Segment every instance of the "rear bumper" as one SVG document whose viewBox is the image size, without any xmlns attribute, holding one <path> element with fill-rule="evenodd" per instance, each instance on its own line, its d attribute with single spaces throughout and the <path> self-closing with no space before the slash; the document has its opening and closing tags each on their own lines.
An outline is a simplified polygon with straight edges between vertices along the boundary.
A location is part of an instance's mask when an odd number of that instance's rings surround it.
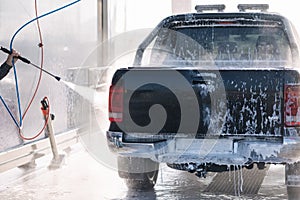
<svg viewBox="0 0 300 200">
<path fill-rule="evenodd" d="M 231 138 L 217 138 L 195 139 L 180 137 L 176 137 L 164 141 L 152 143 L 128 143 L 123 141 L 123 132 L 113 132 L 107 131 L 107 140 L 110 150 L 121 156 L 136 157 L 149 158 L 156 162 L 173 163 L 212 163 L 220 165 L 244 165 L 250 162 L 263 162 L 277 164 L 293 162 L 300 160 L 300 138 L 286 138 L 283 140 L 271 140 L 263 139 L 243 138 L 237 139 L 233 137 Z"/>
</svg>

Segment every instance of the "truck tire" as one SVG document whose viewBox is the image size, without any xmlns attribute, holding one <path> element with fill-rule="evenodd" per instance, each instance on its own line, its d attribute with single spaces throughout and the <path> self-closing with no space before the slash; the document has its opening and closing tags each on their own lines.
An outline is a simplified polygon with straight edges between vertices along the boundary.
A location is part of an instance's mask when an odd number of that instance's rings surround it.
<svg viewBox="0 0 300 200">
<path fill-rule="evenodd" d="M 300 162 L 294 162 L 296 163 L 286 164 L 285 169 L 285 175 L 287 191 L 288 199 L 291 200 L 299 200 L 300 198 Z"/>
<path fill-rule="evenodd" d="M 120 177 L 124 179 L 128 189 L 143 190 L 145 190 L 152 189 L 156 183 L 157 177 L 158 175 L 159 163 L 155 162 L 150 159 L 146 158 L 128 157 L 123 157 L 119 156 L 118 159 L 118 172 Z"/>
</svg>

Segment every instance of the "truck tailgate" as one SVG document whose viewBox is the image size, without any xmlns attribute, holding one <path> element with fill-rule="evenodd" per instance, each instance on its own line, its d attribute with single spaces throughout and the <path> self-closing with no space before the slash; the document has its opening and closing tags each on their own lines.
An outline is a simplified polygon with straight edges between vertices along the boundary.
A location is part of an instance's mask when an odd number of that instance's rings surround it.
<svg viewBox="0 0 300 200">
<path fill-rule="evenodd" d="M 137 69 L 127 70 L 123 69 L 123 73 L 128 75 L 114 80 L 113 84 L 121 81 L 124 88 L 124 101 L 129 103 L 124 107 L 128 107 L 128 112 L 123 112 L 123 120 L 117 124 L 125 133 L 138 133 L 146 135 L 170 135 L 181 133 L 188 136 L 200 138 L 208 135 L 237 136 L 260 136 L 277 137 L 283 135 L 284 115 L 284 102 L 283 97 L 285 81 L 286 79 L 292 82 L 298 82 L 298 72 L 294 71 L 274 70 L 200 70 L 183 69 L 177 70 L 172 69 L 157 70 L 147 69 Z M 151 109 L 159 105 L 164 111 L 157 109 L 158 115 L 151 115 Z M 161 127 L 148 125 L 155 121 L 162 121 Z M 192 125 L 181 126 L 182 122 L 189 121 Z M 186 90 L 187 83 L 192 92 Z M 179 76 L 184 78 L 178 80 Z"/>
</svg>

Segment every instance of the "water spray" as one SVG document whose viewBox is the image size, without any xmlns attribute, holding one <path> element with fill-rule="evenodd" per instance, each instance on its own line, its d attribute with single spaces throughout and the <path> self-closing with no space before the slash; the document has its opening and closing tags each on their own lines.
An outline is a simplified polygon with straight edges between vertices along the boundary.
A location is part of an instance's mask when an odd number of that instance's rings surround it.
<svg viewBox="0 0 300 200">
<path fill-rule="evenodd" d="M 61 78 L 60 77 L 55 75 L 40 67 L 32 63 L 31 62 L 31 61 L 26 58 L 25 58 L 21 56 L 16 57 L 25 63 L 28 64 L 29 64 L 34 67 L 39 69 L 51 76 L 55 78 L 58 81 L 60 81 Z M 11 54 L 11 51 L 1 46 L 1 49 L 0 50 L 8 54 Z"/>
</svg>

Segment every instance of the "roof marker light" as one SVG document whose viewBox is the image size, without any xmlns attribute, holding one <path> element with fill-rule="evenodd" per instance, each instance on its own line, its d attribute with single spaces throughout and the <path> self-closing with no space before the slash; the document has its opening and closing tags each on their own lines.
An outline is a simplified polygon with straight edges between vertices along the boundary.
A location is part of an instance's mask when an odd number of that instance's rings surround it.
<svg viewBox="0 0 300 200">
<path fill-rule="evenodd" d="M 199 13 L 203 12 L 204 11 L 208 11 L 217 10 L 219 12 L 223 12 L 225 8 L 225 5 L 223 4 L 216 4 L 212 5 L 197 5 L 195 6 L 195 10 Z"/>
<path fill-rule="evenodd" d="M 269 9 L 269 5 L 267 4 L 238 4 L 238 6 L 237 6 L 240 12 L 245 12 L 247 10 L 260 10 L 261 12 L 265 12 Z"/>
</svg>

